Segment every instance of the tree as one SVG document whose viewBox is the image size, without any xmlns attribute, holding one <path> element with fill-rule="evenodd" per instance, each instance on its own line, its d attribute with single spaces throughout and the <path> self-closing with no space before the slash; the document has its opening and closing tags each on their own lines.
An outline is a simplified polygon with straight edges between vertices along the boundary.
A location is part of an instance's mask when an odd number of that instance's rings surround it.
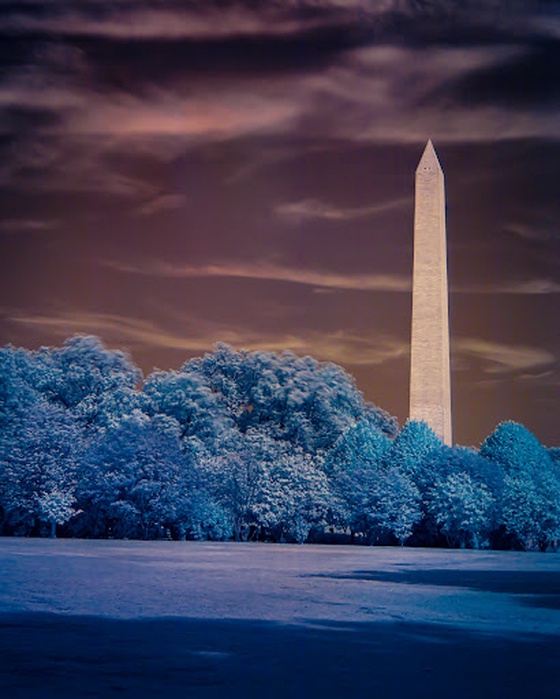
<svg viewBox="0 0 560 699">
<path fill-rule="evenodd" d="M 396 467 L 385 468 L 381 467 L 373 496 L 368 504 L 368 511 L 375 530 L 381 535 L 387 533 L 393 535 L 402 547 L 412 534 L 415 526 L 421 519 L 420 498 L 419 491 L 409 476 Z"/>
<path fill-rule="evenodd" d="M 548 451 L 527 428 L 517 423 L 509 421 L 500 424 L 481 446 L 480 452 L 485 458 L 501 467 L 505 473 L 503 501 L 502 520 L 508 532 L 515 536 L 523 548 L 528 549 L 537 548 L 544 549 L 548 546 L 555 546 L 560 536 L 560 480 L 557 469 Z"/>
<path fill-rule="evenodd" d="M 525 475 L 507 475 L 505 479 L 505 485 L 503 507 L 503 522 L 508 532 L 512 533 L 526 550 L 536 549 L 545 550 L 549 547 L 557 548 L 560 537 L 560 479 L 549 474 L 543 474 L 538 478 L 530 478 Z"/>
<path fill-rule="evenodd" d="M 393 534 L 401 542 L 408 538 L 410 525 L 416 520 L 418 493 L 408 478 L 395 467 L 385 468 L 381 466 L 385 456 L 391 445 L 389 438 L 365 418 L 343 433 L 326 456 L 325 469 L 331 480 L 339 523 L 350 528 L 353 533 L 363 532 L 373 541 L 387 534 Z"/>
<path fill-rule="evenodd" d="M 396 464 L 388 463 L 387 455 L 394 446 L 389 438 L 368 422 L 364 420 L 345 432 L 326 457 L 327 471 L 331 476 L 333 491 L 339 503 L 339 520 L 354 532 L 363 532 L 372 542 L 392 535 L 402 544 L 411 535 L 413 526 L 420 519 L 419 494 L 410 477 Z"/>
<path fill-rule="evenodd" d="M 113 419 L 138 407 L 139 393 L 134 389 L 141 377 L 141 372 L 124 353 L 114 350 L 107 350 L 98 338 L 91 336 L 77 336 L 68 339 L 61 348 L 42 347 L 39 351 L 30 351 L 8 347 L 1 350 L 0 365 L 0 394 L 7 391 L 11 396 L 7 403 L 14 409 L 14 403 L 24 405 L 42 400 L 67 411 L 80 420 L 83 426 L 96 428 L 107 424 Z"/>
<path fill-rule="evenodd" d="M 51 404 L 39 402 L 17 421 L 14 430 L 3 433 L 0 439 L 0 502 L 4 515 L 5 525 L 10 533 L 28 535 L 42 523 L 46 525 L 50 536 L 56 535 L 56 525 L 65 524 L 75 513 L 76 469 L 80 451 L 80 430 L 76 419 L 60 408 Z"/>
<path fill-rule="evenodd" d="M 179 428 L 179 438 L 186 449 L 191 446 L 194 452 L 198 449 L 209 449 L 211 453 L 216 454 L 220 442 L 228 437 L 233 427 L 233 423 L 220 401 L 219 396 L 194 373 L 157 371 L 148 376 L 142 390 L 148 401 L 147 410 L 150 415 L 164 415 L 176 421 Z"/>
<path fill-rule="evenodd" d="M 345 471 L 349 472 L 361 467 L 369 467 L 373 468 L 379 465 L 390 446 L 391 442 L 387 435 L 374 426 L 368 420 L 363 419 L 346 430 L 327 453 L 325 459 L 325 470 L 329 474 Z"/>
<path fill-rule="evenodd" d="M 486 545 L 490 533 L 498 527 L 503 490 L 503 473 L 500 466 L 482 457 L 474 448 L 443 446 L 429 455 L 415 474 L 415 481 L 419 487 L 423 503 L 423 516 L 422 525 L 417 534 L 424 543 L 437 543 L 442 535 L 449 545 L 474 546 Z M 450 512 L 448 521 L 445 515 L 445 503 L 452 504 L 458 514 L 461 507 L 460 500 L 466 509 L 463 516 L 468 520 L 470 516 L 466 510 L 470 508 L 485 513 L 484 524 L 477 529 L 473 520 L 463 534 L 452 533 L 457 526 L 457 517 Z M 473 502 L 478 495 L 481 499 L 479 503 Z"/>
<path fill-rule="evenodd" d="M 202 466 L 207 474 L 212 474 L 208 481 L 215 483 L 220 482 L 219 486 L 214 485 L 211 492 L 215 499 L 228 514 L 232 523 L 233 536 L 236 541 L 247 540 L 254 537 L 258 531 L 259 522 L 255 514 L 259 499 L 260 490 L 265 474 L 264 465 L 253 459 L 246 451 L 241 453 L 229 452 L 203 460 Z"/>
<path fill-rule="evenodd" d="M 549 462 L 549 456 L 546 450 L 537 439 L 524 425 L 511 421 L 506 421 L 499 424 L 481 445 L 480 454 L 494 463 L 499 464 L 506 474 L 535 474 L 541 471 L 544 464 Z"/>
<path fill-rule="evenodd" d="M 390 434 L 396 430 L 396 421 L 383 411 L 366 403 L 355 385 L 354 379 L 341 368 L 333 364 L 319 362 L 309 357 L 300 358 L 288 351 L 279 355 L 263 352 L 237 352 L 227 345 L 218 344 L 214 352 L 186 362 L 181 369 L 182 373 L 199 378 L 217 398 L 241 433 L 251 428 L 265 429 L 272 438 L 291 442 L 309 453 L 330 449 L 344 431 L 363 418 L 378 426 L 379 430 Z"/>
<path fill-rule="evenodd" d="M 477 482 L 466 472 L 459 472 L 450 474 L 438 481 L 430 491 L 428 503 L 428 509 L 450 545 L 464 547 L 471 546 L 478 548 L 487 541 L 487 537 L 493 524 L 493 512 L 494 500 L 490 491 L 483 483 Z"/>
<path fill-rule="evenodd" d="M 434 455 L 443 445 L 433 431 L 425 422 L 408 420 L 391 444 L 385 455 L 384 464 L 388 466 L 393 466 L 398 468 L 404 473 L 412 477 L 415 482 L 421 477 L 422 469 Z"/>
<path fill-rule="evenodd" d="M 8 346 L 0 349 L 0 434 L 13 433 L 16 424 L 38 403 L 42 403 L 42 398 L 37 389 L 30 381 L 26 380 L 29 371 L 30 353 L 23 349 L 18 349 Z"/>
<path fill-rule="evenodd" d="M 51 489 L 50 492 L 45 492 L 38 497 L 38 515 L 40 520 L 46 522 L 50 525 L 50 538 L 56 538 L 56 526 L 64 524 L 70 520 L 77 512 L 74 507 L 76 500 L 73 493 L 69 490 L 65 490 Z"/>
<path fill-rule="evenodd" d="M 227 512 L 232 524 L 233 537 L 238 541 L 257 538 L 270 524 L 274 515 L 270 510 L 273 504 L 264 502 L 264 494 L 269 489 L 271 464 L 281 456 L 282 444 L 270 437 L 265 431 L 252 428 L 243 433 L 235 432 L 230 435 L 230 439 L 221 443 L 219 456 L 209 455 L 200 459 L 197 468 L 199 487 L 207 489 L 212 498 Z"/>
<path fill-rule="evenodd" d="M 148 539 L 163 537 L 184 515 L 188 493 L 188 463 L 181 450 L 178 433 L 179 427 L 165 416 L 151 417 L 137 410 L 96 435 L 80 470 L 80 484 L 77 495 L 82 514 L 75 524 L 74 531 L 95 537 L 105 536 Z"/>
<path fill-rule="evenodd" d="M 141 372 L 124 353 L 116 350 L 107 350 L 98 337 L 77 335 L 69 339 L 59 348 L 42 348 L 37 352 L 30 353 L 29 369 L 26 377 L 49 402 L 70 411 L 87 425 L 95 425 L 99 417 L 104 418 L 100 405 L 104 397 L 110 394 L 120 393 L 122 399 L 124 390 L 133 391 L 141 377 Z"/>
<path fill-rule="evenodd" d="M 411 536 L 414 525 L 420 520 L 419 494 L 411 479 L 398 468 L 390 467 L 366 465 L 337 473 L 333 479 L 333 491 L 341 505 L 338 510 L 339 520 L 354 533 L 363 533 L 372 544 L 389 536 L 394 537 L 401 545 Z"/>
<path fill-rule="evenodd" d="M 555 464 L 557 469 L 560 469 L 560 447 L 551 447 L 548 449 L 548 453 L 550 457 L 553 464 Z"/>
<path fill-rule="evenodd" d="M 219 504 L 232 523 L 233 536 L 237 540 L 269 539 L 301 542 L 306 540 L 311 530 L 323 527 L 331 515 L 331 497 L 326 476 L 323 471 L 320 457 L 313 456 L 289 442 L 273 439 L 265 429 L 250 428 L 244 433 L 238 433 L 230 443 L 222 445 L 220 456 L 205 456 L 197 467 L 199 487 L 206 488 L 213 501 Z"/>
<path fill-rule="evenodd" d="M 184 507 L 173 527 L 178 534 L 178 538 L 182 539 L 207 540 L 221 541 L 230 539 L 233 535 L 233 523 L 229 512 L 208 493 L 205 488 L 190 490 L 184 502 Z"/>
<path fill-rule="evenodd" d="M 276 540 L 304 543 L 313 529 L 322 529 L 330 522 L 333 503 L 326 476 L 320 468 L 313 457 L 300 449 L 282 453 L 278 458 L 268 465 L 267 476 L 261 489 L 261 496 L 256 511 L 262 527 L 274 536 Z"/>
</svg>

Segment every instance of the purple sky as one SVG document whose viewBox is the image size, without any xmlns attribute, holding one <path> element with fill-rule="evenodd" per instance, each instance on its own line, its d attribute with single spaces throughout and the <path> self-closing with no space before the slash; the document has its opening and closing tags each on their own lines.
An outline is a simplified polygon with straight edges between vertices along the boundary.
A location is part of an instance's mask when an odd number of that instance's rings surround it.
<svg viewBox="0 0 560 699">
<path fill-rule="evenodd" d="M 341 364 L 353 374 L 366 397 L 403 420 L 407 417 L 414 170 L 429 136 L 434 141 L 447 184 L 454 433 L 458 443 L 477 445 L 502 419 L 522 421 L 547 445 L 560 443 L 560 2 L 300 0 L 222 2 L 20 0 L 0 4 L 0 342 L 31 347 L 60 343 L 75 332 L 97 334 L 111 347 L 126 349 L 144 370 L 175 368 L 223 340 L 238 348 L 293 351 Z"/>
</svg>

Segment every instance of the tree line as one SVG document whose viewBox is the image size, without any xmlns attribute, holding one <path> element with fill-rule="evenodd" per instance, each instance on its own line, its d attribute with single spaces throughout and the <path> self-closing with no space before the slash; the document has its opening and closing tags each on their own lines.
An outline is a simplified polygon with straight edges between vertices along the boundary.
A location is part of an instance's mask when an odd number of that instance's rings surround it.
<svg viewBox="0 0 560 699">
<path fill-rule="evenodd" d="M 339 366 L 296 354 L 238 351 L 222 343 L 202 357 L 189 360 L 177 371 L 156 371 L 145 378 L 125 353 L 107 349 L 96 336 L 75 336 L 59 347 L 34 351 L 8 346 L 0 350 L 0 535 L 151 539 L 242 540 L 305 542 L 347 537 L 366 543 L 554 550 L 560 537 L 560 448 L 545 448 L 527 428 L 514 422 L 500 423 L 478 449 L 445 446 L 425 423 L 409 421 L 400 429 L 395 418 L 362 398 L 353 378 Z"/>
</svg>

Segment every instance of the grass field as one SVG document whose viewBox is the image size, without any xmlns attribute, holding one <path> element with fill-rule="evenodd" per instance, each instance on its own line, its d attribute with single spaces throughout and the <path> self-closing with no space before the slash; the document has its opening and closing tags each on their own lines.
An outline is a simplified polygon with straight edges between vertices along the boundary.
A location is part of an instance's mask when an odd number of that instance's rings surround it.
<svg viewBox="0 0 560 699">
<path fill-rule="evenodd" d="M 0 696 L 25 699 L 64 697 L 224 697 L 325 697 L 538 698 L 560 697 L 560 554 L 217 543 L 28 540 L 0 538 Z"/>
</svg>

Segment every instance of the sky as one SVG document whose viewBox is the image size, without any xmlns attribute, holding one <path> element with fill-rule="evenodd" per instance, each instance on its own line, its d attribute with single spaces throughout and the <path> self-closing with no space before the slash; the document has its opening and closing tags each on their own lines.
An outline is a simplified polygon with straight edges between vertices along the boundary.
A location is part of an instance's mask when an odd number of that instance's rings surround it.
<svg viewBox="0 0 560 699">
<path fill-rule="evenodd" d="M 293 352 L 340 364 L 352 374 L 365 397 L 405 422 L 408 411 L 414 174 L 428 137 L 432 139 L 446 177 L 454 441 L 477 446 L 503 419 L 523 422 L 548 447 L 560 442 L 560 2 L 501 0 L 472 1 L 366 0 L 115 0 L 1 0 L 0 5 L 0 343 L 33 348 L 60 344 L 75 333 L 96 334 L 110 347 L 127 351 L 144 372 L 173 368 L 225 341 L 237 349 Z"/>
</svg>

